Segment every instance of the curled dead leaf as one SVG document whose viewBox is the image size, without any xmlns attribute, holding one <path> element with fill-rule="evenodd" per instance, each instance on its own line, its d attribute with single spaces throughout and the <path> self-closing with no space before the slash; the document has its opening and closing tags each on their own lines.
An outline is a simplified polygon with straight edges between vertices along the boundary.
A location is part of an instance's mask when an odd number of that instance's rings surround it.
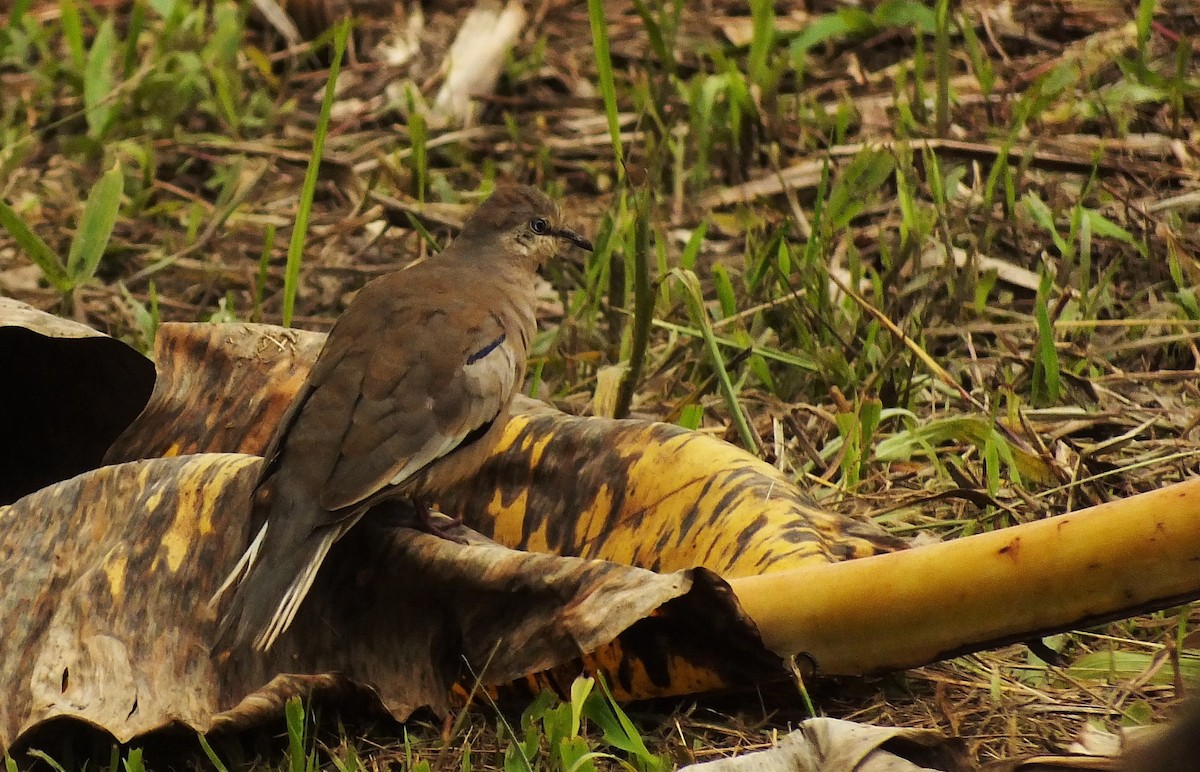
<svg viewBox="0 0 1200 772">
<path fill-rule="evenodd" d="M 221 663 L 206 656 L 216 611 L 206 601 L 247 543 L 250 495 L 259 460 L 271 427 L 301 384 L 323 336 L 252 325 L 163 325 L 158 340 L 159 375 L 149 404 L 108 451 L 110 465 L 47 487 L 0 511 L 5 528 L 0 581 L 19 589 L 0 604 L 0 621 L 26 634 L 4 650 L 0 741 L 5 745 L 64 715 L 82 719 L 125 739 L 175 721 L 200 729 L 243 725 L 279 711 L 287 696 L 314 689 L 366 692 L 400 719 L 422 705 L 444 710 L 455 684 L 519 682 L 513 688 L 565 687 L 584 668 L 605 672 L 621 696 L 685 693 L 781 678 L 781 659 L 765 650 L 725 582 L 706 570 L 656 573 L 607 562 L 510 551 L 476 536 L 464 547 L 403 528 L 403 506 L 378 510 L 336 547 L 290 635 L 265 658 Z M 704 437 L 691 446 L 681 429 L 629 421 L 581 421 L 528 401 L 485 480 L 446 500 L 484 532 L 525 544 L 513 499 L 555 511 L 533 519 L 542 527 L 576 518 L 616 517 L 610 538 L 596 539 L 575 525 L 553 526 L 563 553 L 649 559 L 630 547 L 648 533 L 641 524 L 657 506 L 700 527 L 713 518 L 694 504 L 729 485 L 725 503 L 735 512 L 739 481 L 772 468 L 734 470 L 728 482 L 703 483 L 705 464 L 725 463 L 728 446 Z M 630 442 L 649 442 L 692 477 L 674 490 L 638 482 L 639 475 L 662 473 L 653 466 L 609 475 L 638 460 Z M 774 497 L 783 513 L 794 495 L 771 476 L 741 495 Z M 134 388 L 125 393 L 127 412 L 143 400 Z M 627 490 L 616 510 L 609 494 L 617 484 Z M 528 450 L 540 443 L 540 456 L 530 475 Z M 679 535 L 674 562 L 690 563 Z M 801 537 L 796 556 L 819 556 Z M 589 475 L 578 475 L 584 456 L 595 462 Z M 552 488 L 529 496 L 530 485 Z M 597 447 L 616 449 L 601 460 Z"/>
<path fill-rule="evenodd" d="M 111 442 L 137 415 L 149 397 L 154 380 L 154 365 L 134 349 L 83 325 L 47 314 L 14 300 L 0 297 L 0 350 L 11 369 L 0 380 L 0 433 L 5 441 L 0 444 L 0 504 L 11 502 L 44 486 L 98 466 Z"/>
<path fill-rule="evenodd" d="M 0 510 L 0 586 L 0 623 L 7 632 L 0 659 L 0 751 L 46 723 L 68 716 L 104 729 L 122 741 L 177 722 L 198 730 L 245 726 L 280 711 L 287 697 L 315 689 L 365 690 L 399 720 L 423 705 L 445 711 L 455 682 L 501 683 L 575 659 L 622 634 L 637 640 L 653 639 L 656 649 L 697 652 L 702 663 L 729 660 L 729 639 L 743 646 L 755 640 L 750 627 L 738 617 L 726 586 L 723 609 L 712 601 L 717 580 L 709 575 L 660 574 L 610 563 L 512 551 L 475 536 L 462 545 L 404 527 L 408 514 L 401 505 L 375 513 L 336 546 L 290 632 L 266 655 L 214 658 L 209 654 L 218 613 L 207 601 L 246 546 L 251 495 L 262 459 L 242 454 L 202 454 L 138 461 L 101 468 L 46 488 Z M 695 632 L 663 622 L 676 617 L 694 619 L 715 613 L 742 630 L 741 636 L 692 642 Z M 724 669 L 742 675 L 772 659 L 761 656 Z"/>
<path fill-rule="evenodd" d="M 903 545 L 878 527 L 813 507 L 780 472 L 729 444 L 679 427 L 643 421 L 571 417 L 534 400 L 521 399 L 496 451 L 478 476 L 441 498 L 440 507 L 480 533 L 510 548 L 605 560 L 664 572 L 702 567 L 727 578 L 878 554 Z M 167 325 L 159 330 L 156 354 L 160 372 L 149 406 L 109 450 L 108 462 L 208 451 L 262 453 L 275 422 L 301 384 L 323 341 L 323 336 L 264 325 Z M 757 680 L 784 677 L 773 655 L 766 654 L 756 640 L 746 639 L 734 660 L 669 648 L 660 636 L 629 647 L 628 638 L 586 653 L 582 661 L 532 678 L 525 686 L 564 688 L 583 667 L 606 674 L 620 699 L 692 693 L 746 685 L 754 672 Z M 744 628 L 721 621 L 722 614 L 658 621 L 668 627 L 693 626 L 702 637 L 720 627 L 736 640 Z M 714 608 L 736 609 L 738 604 L 719 580 L 721 599 Z"/>
</svg>

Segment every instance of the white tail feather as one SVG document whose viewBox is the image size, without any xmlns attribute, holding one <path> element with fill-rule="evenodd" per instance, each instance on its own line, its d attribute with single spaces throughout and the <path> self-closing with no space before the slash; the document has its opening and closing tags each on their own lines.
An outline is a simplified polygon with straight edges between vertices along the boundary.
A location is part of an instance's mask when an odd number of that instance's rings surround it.
<svg viewBox="0 0 1200 772">
<path fill-rule="evenodd" d="M 277 639 L 291 624 L 303 600 L 306 596 L 326 555 L 333 544 L 343 533 L 345 529 L 330 529 L 319 542 L 313 555 L 305 567 L 289 586 L 269 622 L 254 642 L 254 648 L 264 652 L 271 648 Z"/>
<path fill-rule="evenodd" d="M 209 607 L 214 609 L 223 594 L 245 576 L 254 565 L 265 538 L 269 524 L 265 522 L 258 534 L 224 581 L 209 600 Z"/>
</svg>

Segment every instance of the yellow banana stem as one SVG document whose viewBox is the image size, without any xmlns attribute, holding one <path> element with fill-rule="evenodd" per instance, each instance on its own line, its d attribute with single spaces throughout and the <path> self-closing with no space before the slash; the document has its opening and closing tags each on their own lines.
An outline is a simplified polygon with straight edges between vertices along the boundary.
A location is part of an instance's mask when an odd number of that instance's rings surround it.
<svg viewBox="0 0 1200 772">
<path fill-rule="evenodd" d="M 914 667 L 956 654 L 1140 613 L 1200 597 L 1200 480 L 1192 480 L 1073 513 L 996 531 L 900 552 L 729 580 L 744 609 L 757 624 L 766 645 L 780 655 L 808 655 L 821 675 L 861 674 Z"/>
</svg>

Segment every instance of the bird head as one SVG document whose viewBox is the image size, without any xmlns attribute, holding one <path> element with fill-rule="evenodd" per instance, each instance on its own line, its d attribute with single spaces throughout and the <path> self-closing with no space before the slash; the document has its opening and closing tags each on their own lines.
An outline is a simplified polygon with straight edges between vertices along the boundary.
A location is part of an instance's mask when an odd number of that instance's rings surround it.
<svg viewBox="0 0 1200 772">
<path fill-rule="evenodd" d="M 580 234 L 564 225 L 559 206 L 536 188 L 521 185 L 500 187 L 477 209 L 465 223 L 459 238 L 479 242 L 503 249 L 523 264 L 536 269 L 557 253 L 565 241 L 588 251 L 593 249 L 592 244 Z"/>
</svg>

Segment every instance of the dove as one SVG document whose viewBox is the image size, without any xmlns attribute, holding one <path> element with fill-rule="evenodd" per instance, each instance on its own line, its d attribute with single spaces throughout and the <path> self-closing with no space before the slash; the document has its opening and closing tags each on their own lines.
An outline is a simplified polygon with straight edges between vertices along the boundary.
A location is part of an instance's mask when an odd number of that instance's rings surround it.
<svg viewBox="0 0 1200 772">
<path fill-rule="evenodd" d="M 358 522 L 371 505 L 392 497 L 411 499 L 425 525 L 435 532 L 426 502 L 477 472 L 500 436 L 513 398 L 523 384 L 529 348 L 536 330 L 534 286 L 535 272 L 567 243 L 591 251 L 592 243 L 563 224 L 559 207 L 535 187 L 500 187 L 470 216 L 451 245 L 427 260 L 368 282 L 336 321 L 306 381 L 286 411 L 267 448 L 259 486 L 270 480 L 272 491 L 263 526 L 212 600 L 213 607 L 230 587 L 235 588 L 217 631 L 215 652 L 248 645 L 265 652 L 289 628 L 331 546 Z"/>
</svg>

